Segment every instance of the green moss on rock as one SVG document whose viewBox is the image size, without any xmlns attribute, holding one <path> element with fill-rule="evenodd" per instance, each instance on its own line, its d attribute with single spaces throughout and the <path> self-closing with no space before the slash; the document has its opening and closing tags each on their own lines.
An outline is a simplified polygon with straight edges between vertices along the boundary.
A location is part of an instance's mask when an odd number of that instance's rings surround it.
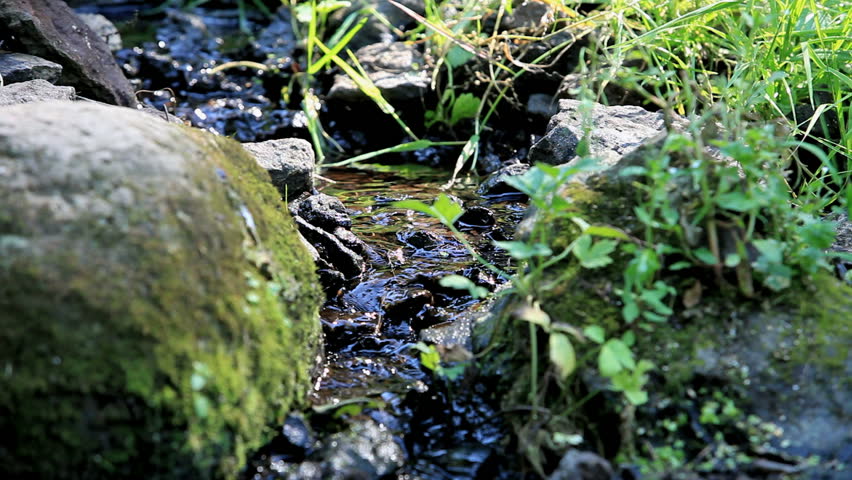
<svg viewBox="0 0 852 480">
<path fill-rule="evenodd" d="M 67 103 L 7 107 L 0 118 L 0 225 L 0 432 L 0 469 L 9 475 L 61 478 L 230 478 L 243 464 L 247 453 L 269 437 L 269 425 L 281 421 L 286 412 L 304 398 L 321 339 L 317 313 L 321 297 L 312 262 L 267 175 L 235 142 L 124 109 Z"/>
</svg>

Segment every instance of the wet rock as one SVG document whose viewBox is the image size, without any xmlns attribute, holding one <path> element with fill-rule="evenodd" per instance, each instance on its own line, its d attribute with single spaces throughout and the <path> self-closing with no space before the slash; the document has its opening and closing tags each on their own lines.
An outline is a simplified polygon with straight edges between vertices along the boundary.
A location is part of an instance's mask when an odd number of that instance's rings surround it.
<svg viewBox="0 0 852 480">
<path fill-rule="evenodd" d="M 360 0 L 355 2 L 350 7 L 336 11 L 332 17 L 332 22 L 339 24 L 348 16 L 353 13 L 366 8 L 372 8 L 378 15 L 370 15 L 367 21 L 358 33 L 353 37 L 348 46 L 354 50 L 370 45 L 380 43 L 390 43 L 398 39 L 389 25 L 404 30 L 406 26 L 416 21 L 401 9 L 386 1 L 380 0 Z M 425 13 L 425 2 L 421 0 L 401 0 L 397 2 L 420 15 Z"/>
<path fill-rule="evenodd" d="M 115 52 L 123 48 L 122 40 L 120 34 L 114 24 L 104 16 L 100 14 L 78 13 L 78 16 L 105 42 L 111 52 Z"/>
<path fill-rule="evenodd" d="M 61 65 L 46 60 L 35 56 L 20 53 L 0 52 L 0 77 L 4 85 L 38 79 L 44 80 L 51 83 L 56 83 L 60 77 L 62 70 Z"/>
<path fill-rule="evenodd" d="M 348 248 L 363 256 L 367 254 L 368 249 L 365 243 L 351 231 L 342 227 L 337 227 L 332 233 L 337 238 Z"/>
<path fill-rule="evenodd" d="M 253 45 L 256 53 L 262 58 L 265 64 L 281 69 L 289 67 L 295 54 L 295 46 L 299 44 L 293 31 L 290 8 L 282 6 L 276 12 L 270 23 L 258 35 Z"/>
<path fill-rule="evenodd" d="M 5 106 L 27 103 L 40 102 L 54 100 L 72 100 L 76 97 L 74 88 L 56 86 L 44 80 L 39 79 L 10 85 L 4 87 L 0 87 L 0 107 Z"/>
<path fill-rule="evenodd" d="M 612 468 L 608 461 L 598 455 L 591 452 L 575 450 L 570 450 L 562 457 L 556 470 L 551 473 L 548 480 L 610 480 L 614 477 Z"/>
<path fill-rule="evenodd" d="M 132 106 L 137 104 L 132 87 L 120 70 L 106 44 L 62 0 L 6 0 L 0 4 L 0 23 L 5 27 L 0 33 L 0 40 L 4 40 L 26 52 L 63 65 L 61 83 L 74 86 L 81 95 L 115 105 Z"/>
<path fill-rule="evenodd" d="M 456 223 L 460 226 L 474 228 L 487 228 L 492 226 L 497 222 L 494 213 L 489 209 L 485 207 L 477 205 L 474 206 L 466 207 L 464 213 L 459 218 Z"/>
<path fill-rule="evenodd" d="M 287 213 L 277 206 L 280 197 L 248 153 L 230 139 L 172 125 L 130 109 L 83 102 L 51 102 L 3 107 L 0 113 L 0 302 L 0 362 L 7 367 L 0 379 L 0 461 L 5 478 L 79 478 L 81 472 L 92 478 L 154 478 L 165 472 L 180 478 L 232 478 L 245 461 L 245 452 L 260 447 L 264 430 L 310 388 L 310 374 L 321 339 L 317 311 L 322 296 L 307 254 Z"/>
<path fill-rule="evenodd" d="M 291 200 L 313 189 L 313 176 L 316 166 L 313 149 L 310 143 L 301 139 L 290 138 L 291 139 L 270 140 L 258 143 L 244 143 L 243 147 L 253 155 L 260 166 L 269 172 L 273 184 L 284 198 Z"/>
<path fill-rule="evenodd" d="M 524 28 L 529 29 L 545 28 L 554 21 L 554 9 L 548 4 L 542 1 L 528 0 L 513 8 L 512 14 L 507 16 L 501 24 L 501 29 L 511 30 Z"/>
<path fill-rule="evenodd" d="M 377 319 L 359 312 L 359 313 L 351 315 L 337 315 L 330 318 L 321 318 L 327 348 L 333 351 L 337 351 L 349 347 L 357 342 L 363 337 L 376 334 Z"/>
<path fill-rule="evenodd" d="M 526 109 L 529 114 L 549 118 L 558 113 L 558 108 L 552 95 L 540 93 L 534 93 L 529 96 Z"/>
<path fill-rule="evenodd" d="M 367 46 L 358 50 L 355 54 L 364 69 L 374 84 L 381 92 L 385 99 L 391 102 L 417 99 L 423 96 L 429 88 L 429 74 L 421 54 L 416 46 L 410 45 L 400 42 L 386 44 L 382 43 Z M 347 75 L 340 74 L 335 77 L 334 84 L 328 93 L 328 99 L 347 102 L 367 99 L 367 97 Z"/>
<path fill-rule="evenodd" d="M 351 228 L 352 223 L 348 213 L 344 205 L 339 199 L 333 196 L 320 193 L 309 197 L 301 201 L 298 206 L 298 215 L 310 224 L 332 233 L 337 227 Z"/>
<path fill-rule="evenodd" d="M 428 290 L 424 289 L 402 289 L 388 291 L 386 295 L 382 298 L 381 306 L 385 313 L 385 318 L 391 320 L 409 320 L 420 314 L 427 305 L 432 305 L 434 301 L 432 293 Z"/>
<path fill-rule="evenodd" d="M 598 104 L 585 105 L 580 100 L 559 100 L 559 113 L 550 119 L 545 136 L 532 146 L 528 155 L 530 163 L 540 162 L 556 165 L 566 164 L 577 158 L 577 148 L 584 137 L 586 125 L 590 125 L 588 149 L 591 156 L 599 158 L 601 166 L 610 166 L 616 163 L 620 158 L 636 149 L 644 143 L 666 131 L 666 121 L 663 112 L 650 112 L 640 107 L 630 106 L 618 106 L 610 107 Z M 680 117 L 673 120 L 676 126 L 684 124 L 685 120 Z"/>
<path fill-rule="evenodd" d="M 400 439 L 395 438 L 388 428 L 372 420 L 357 421 L 346 431 L 331 435 L 323 444 L 321 455 L 323 474 L 322 478 L 333 480 L 372 479 L 384 477 L 392 474 L 406 462 L 407 454 Z"/>
<path fill-rule="evenodd" d="M 835 427 L 852 422 L 852 404 L 848 401 L 852 396 L 852 358 L 843 352 L 852 344 L 852 327 L 847 321 L 845 326 L 836 325 L 830 320 L 818 319 L 803 329 L 801 312 L 778 309 L 770 312 L 753 311 L 742 316 L 737 326 L 736 337 L 718 339 L 722 335 L 702 336 L 715 339 L 695 348 L 700 363 L 695 374 L 737 385 L 747 379 L 746 401 L 755 415 L 777 427 L 778 431 L 772 443 L 782 452 L 805 457 L 812 455 L 838 459 L 844 463 L 852 462 L 852 432 Z M 827 300 L 845 292 L 816 291 L 822 308 L 815 317 L 839 318 L 850 313 L 848 299 L 826 306 Z"/>
<path fill-rule="evenodd" d="M 316 249 L 319 253 L 321 258 L 325 260 L 333 269 L 339 271 L 349 279 L 354 279 L 360 277 L 366 270 L 366 263 L 364 258 L 347 247 L 336 237 L 331 233 L 315 226 L 309 223 L 304 219 L 300 217 L 295 217 L 300 232 Z"/>
<path fill-rule="evenodd" d="M 286 418 L 281 428 L 279 433 L 268 445 L 264 447 L 264 450 L 271 452 L 280 459 L 293 462 L 301 461 L 311 454 L 314 448 L 316 440 L 312 431 L 304 416 L 300 413 L 291 413 Z"/>
<path fill-rule="evenodd" d="M 429 250 L 437 248 L 444 243 L 443 237 L 433 232 L 426 230 L 417 230 L 409 229 L 397 234 L 398 239 L 408 245 L 417 249 L 422 249 Z"/>
<path fill-rule="evenodd" d="M 852 225 L 846 213 L 838 215 L 834 220 L 837 222 L 837 233 L 835 241 L 830 250 L 852 255 Z M 845 279 L 852 281 L 852 261 L 839 259 L 836 262 L 836 267 L 839 277 Z"/>
<path fill-rule="evenodd" d="M 527 172 L 530 168 L 528 164 L 514 163 L 505 166 L 491 174 L 483 181 L 477 190 L 477 193 L 483 196 L 494 196 L 509 193 L 520 193 L 505 182 L 506 177 L 521 175 Z"/>
</svg>

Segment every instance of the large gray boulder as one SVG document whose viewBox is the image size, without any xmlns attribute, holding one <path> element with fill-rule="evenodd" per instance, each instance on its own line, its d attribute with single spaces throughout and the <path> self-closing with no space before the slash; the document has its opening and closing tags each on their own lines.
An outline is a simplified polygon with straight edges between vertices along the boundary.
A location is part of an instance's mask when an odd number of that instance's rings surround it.
<svg viewBox="0 0 852 480">
<path fill-rule="evenodd" d="M 305 399 L 320 343 L 318 308 L 322 295 L 308 254 L 284 205 L 266 174 L 236 141 L 169 123 L 130 109 L 77 102 L 49 102 L 0 108 L 0 427 L 0 478 L 234 478 L 250 451 L 260 446 L 273 432 L 266 427 L 282 421 L 286 411 Z"/>
<path fill-rule="evenodd" d="M 667 128 L 664 112 L 650 112 L 638 106 L 606 106 L 594 103 L 586 103 L 576 100 L 559 100 L 559 112 L 550 119 L 545 136 L 532 146 L 527 157 L 531 163 L 541 162 L 555 165 L 566 164 L 579 157 L 578 148 L 587 135 L 588 154 L 599 159 L 602 166 L 612 166 L 620 159 L 651 139 L 665 132 Z M 679 117 L 672 119 L 674 127 L 685 127 L 685 120 Z"/>
<path fill-rule="evenodd" d="M 81 95 L 107 103 L 132 107 L 137 104 L 132 87 L 121 71 L 104 41 L 61 0 L 5 0 L 0 3 L 0 40 L 10 44 L 18 50 L 61 64 L 63 69 L 60 83 L 74 86 Z"/>
<path fill-rule="evenodd" d="M 2 87 L 0 87 L 0 107 L 5 106 L 44 101 L 69 100 L 74 100 L 76 98 L 74 87 L 56 86 L 45 80 L 39 79 L 20 83 L 16 83 Z"/>
</svg>

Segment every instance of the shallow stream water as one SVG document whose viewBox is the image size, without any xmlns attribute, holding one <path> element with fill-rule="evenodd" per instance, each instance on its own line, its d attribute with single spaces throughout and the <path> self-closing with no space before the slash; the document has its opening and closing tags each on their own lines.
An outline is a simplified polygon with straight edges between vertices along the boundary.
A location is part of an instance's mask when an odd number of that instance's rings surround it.
<svg viewBox="0 0 852 480">
<path fill-rule="evenodd" d="M 339 197 L 351 212 L 354 232 L 370 246 L 370 266 L 361 283 L 338 293 L 324 305 L 321 314 L 326 341 L 326 361 L 311 396 L 312 410 L 305 416 L 291 417 L 290 435 L 297 430 L 310 440 L 299 448 L 285 431 L 258 455 L 245 478 L 419 478 L 423 479 L 518 478 L 505 464 L 505 430 L 498 411 L 499 403 L 486 383 L 443 379 L 422 366 L 414 344 L 422 339 L 435 343 L 446 360 L 465 360 L 474 365 L 469 349 L 471 323 L 488 305 L 461 291 L 440 286 L 439 279 L 448 274 L 461 274 L 492 291 L 505 282 L 475 262 L 463 246 L 435 218 L 393 207 L 394 200 L 415 199 L 430 203 L 439 193 L 448 173 L 421 166 L 400 165 L 368 169 L 328 170 L 322 174 L 327 180 L 320 190 Z M 507 269 L 507 258 L 491 246 L 492 240 L 510 238 L 526 206 L 515 197 L 493 202 L 476 196 L 471 182 L 452 192 L 470 211 L 482 213 L 458 225 L 481 255 Z"/>
</svg>

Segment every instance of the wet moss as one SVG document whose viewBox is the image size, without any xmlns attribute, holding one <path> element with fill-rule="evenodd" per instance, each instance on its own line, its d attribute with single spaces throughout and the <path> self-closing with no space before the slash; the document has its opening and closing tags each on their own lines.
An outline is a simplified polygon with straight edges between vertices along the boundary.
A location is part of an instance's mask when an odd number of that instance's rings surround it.
<svg viewBox="0 0 852 480">
<path fill-rule="evenodd" d="M 243 464 L 247 454 L 271 436 L 270 426 L 282 421 L 286 412 L 304 400 L 320 339 L 317 310 L 322 297 L 310 260 L 279 197 L 264 171 L 233 141 L 163 124 L 153 128 L 163 135 L 164 148 L 190 147 L 191 167 L 183 171 L 191 191 L 163 192 L 174 185 L 158 186 L 129 179 L 111 179 L 141 199 L 111 220 L 84 211 L 72 222 L 49 223 L 54 212 L 38 211 L 17 198 L 3 196 L 4 204 L 17 214 L 4 218 L 0 232 L 0 354 L 0 465 L 12 477 L 93 478 L 137 477 L 156 478 L 231 478 Z M 103 199 L 101 192 L 91 191 L 91 197 Z"/>
</svg>

